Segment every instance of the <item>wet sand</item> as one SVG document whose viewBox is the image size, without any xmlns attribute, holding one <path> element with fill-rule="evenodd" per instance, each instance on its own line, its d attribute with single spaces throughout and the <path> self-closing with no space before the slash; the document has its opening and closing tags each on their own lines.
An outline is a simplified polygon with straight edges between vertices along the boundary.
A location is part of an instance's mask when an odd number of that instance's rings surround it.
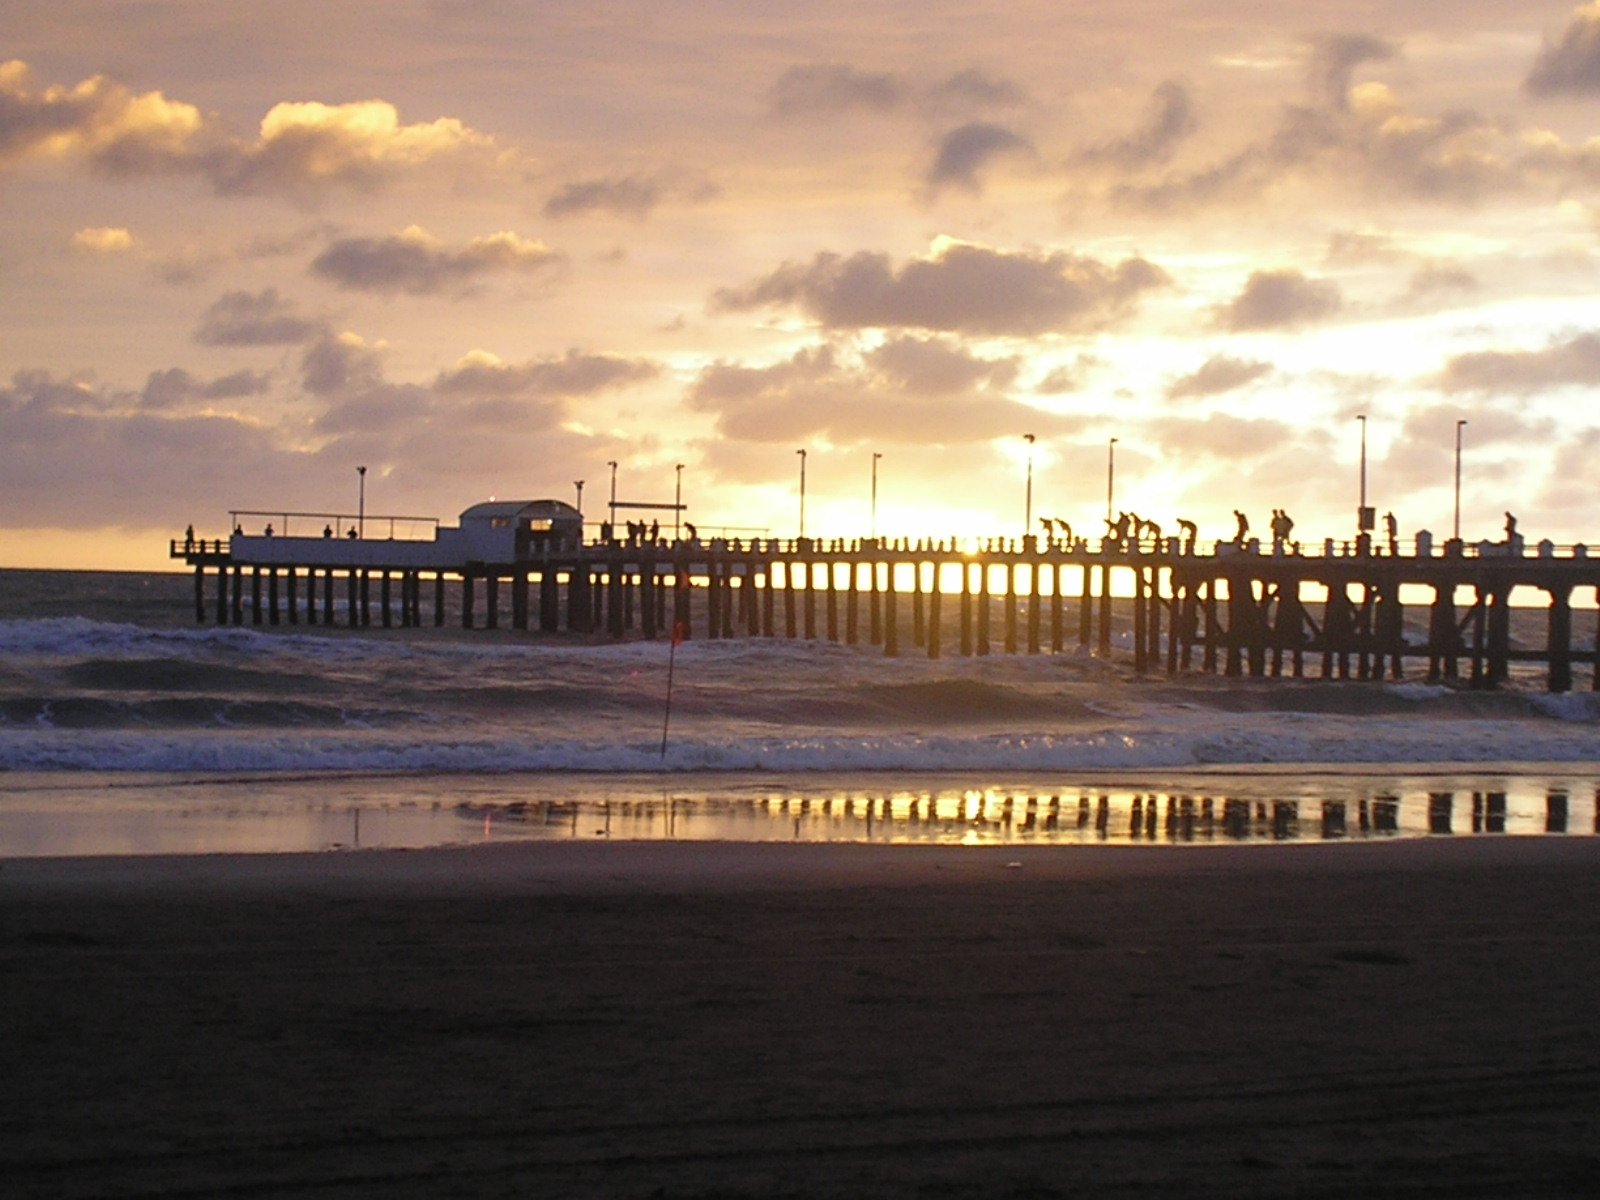
<svg viewBox="0 0 1600 1200">
<path fill-rule="evenodd" d="M 809 845 L 518 844 L 453 851 L 0 861 L 0 1176 L 7 1196 L 887 1196 L 891 1197 L 1589 1195 L 1600 1182 L 1600 840 L 1528 837 L 1295 846 L 966 848 Z"/>
</svg>

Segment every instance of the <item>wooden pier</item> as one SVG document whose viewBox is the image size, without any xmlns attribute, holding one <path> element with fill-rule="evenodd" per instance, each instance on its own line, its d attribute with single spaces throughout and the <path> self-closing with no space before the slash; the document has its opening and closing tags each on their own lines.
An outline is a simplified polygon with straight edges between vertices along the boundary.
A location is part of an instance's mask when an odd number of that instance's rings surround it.
<svg viewBox="0 0 1600 1200">
<path fill-rule="evenodd" d="M 437 561 L 429 542 L 236 535 L 226 540 L 173 540 L 170 554 L 192 566 L 197 622 L 410 627 L 456 620 L 464 628 L 529 630 L 604 638 L 801 638 L 880 646 L 885 654 L 964 655 L 1127 651 L 1135 672 L 1351 680 L 1418 678 L 1488 688 L 1503 682 L 1516 662 L 1543 663 L 1549 691 L 1570 691 L 1579 665 L 1588 667 L 1588 685 L 1600 691 L 1600 628 L 1580 640 L 1574 621 L 1574 596 L 1600 600 L 1600 563 L 1581 546 L 1446 543 L 1439 554 L 1424 542 L 1407 554 L 1368 552 L 1368 547 L 1325 543 L 1317 553 L 1224 544 L 1204 552 L 1175 538 L 1153 542 L 993 540 L 972 551 L 944 541 L 776 539 L 553 541 L 521 545 L 502 560 Z M 1547 612 L 1542 646 L 1518 646 L 1511 636 L 1511 596 L 1516 590 L 1539 592 Z"/>
</svg>

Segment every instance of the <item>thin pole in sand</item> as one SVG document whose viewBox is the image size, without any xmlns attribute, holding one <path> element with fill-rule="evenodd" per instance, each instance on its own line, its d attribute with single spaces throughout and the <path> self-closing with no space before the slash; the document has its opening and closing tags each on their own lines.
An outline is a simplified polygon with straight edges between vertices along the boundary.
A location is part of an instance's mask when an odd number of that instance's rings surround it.
<svg viewBox="0 0 1600 1200">
<path fill-rule="evenodd" d="M 660 757 L 663 762 L 667 752 L 672 700 L 676 649 L 684 637 L 685 632 L 684 623 L 680 621 L 674 623 L 672 638 L 670 642 L 668 672 L 662 736 L 660 751 Z"/>
</svg>

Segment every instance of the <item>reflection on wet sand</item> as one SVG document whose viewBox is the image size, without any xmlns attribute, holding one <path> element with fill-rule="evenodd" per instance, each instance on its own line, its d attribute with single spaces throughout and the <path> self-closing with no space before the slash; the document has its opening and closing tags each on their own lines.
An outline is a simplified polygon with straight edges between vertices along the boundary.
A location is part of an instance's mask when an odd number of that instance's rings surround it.
<svg viewBox="0 0 1600 1200">
<path fill-rule="evenodd" d="M 1567 834 L 1572 830 L 1570 789 L 1554 786 L 1513 796 L 1506 790 L 1388 792 L 1317 798 L 1246 797 L 1108 789 L 1046 791 L 979 789 L 806 792 L 797 790 L 748 795 L 678 796 L 667 793 L 626 798 L 462 803 L 457 815 L 482 824 L 484 838 L 605 838 L 635 840 L 696 840 L 975 844 L 1183 844 L 1362 840 L 1426 836 Z M 1596 787 L 1593 819 L 1576 832 L 1600 834 L 1600 789 Z"/>
</svg>

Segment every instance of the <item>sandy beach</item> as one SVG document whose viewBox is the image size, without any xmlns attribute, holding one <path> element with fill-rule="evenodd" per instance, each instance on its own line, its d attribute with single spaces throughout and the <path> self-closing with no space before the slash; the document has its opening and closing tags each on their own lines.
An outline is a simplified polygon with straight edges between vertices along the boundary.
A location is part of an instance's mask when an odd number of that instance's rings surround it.
<svg viewBox="0 0 1600 1200">
<path fill-rule="evenodd" d="M 9 1196 L 689 1196 L 1580 1195 L 1600 1181 L 1600 1041 L 1592 1006 L 1600 965 L 1600 840 L 1520 838 L 1297 846 L 1029 848 L 608 844 L 529 844 L 418 852 L 25 860 L 0 862 L 0 1071 L 11 1086 L 0 1128 L 0 1170 Z"/>
</svg>

